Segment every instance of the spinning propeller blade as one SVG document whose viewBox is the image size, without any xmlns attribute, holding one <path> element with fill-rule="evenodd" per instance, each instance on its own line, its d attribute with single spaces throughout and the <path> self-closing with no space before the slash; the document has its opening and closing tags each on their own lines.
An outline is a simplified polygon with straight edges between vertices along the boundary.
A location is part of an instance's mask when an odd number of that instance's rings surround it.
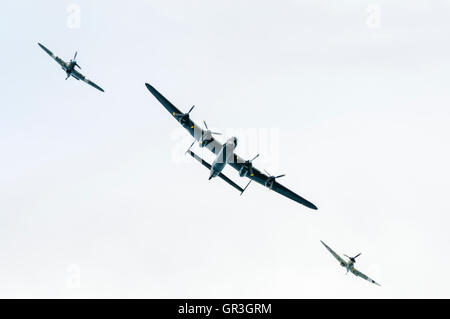
<svg viewBox="0 0 450 319">
<path fill-rule="evenodd" d="M 357 257 L 361 255 L 361 253 L 357 254 L 357 255 L 353 257 L 347 256 L 349 255 L 343 254 L 343 255 L 348 258 L 354 262 Z"/>
<path fill-rule="evenodd" d="M 264 169 L 264 171 L 265 171 L 268 176 L 269 174 L 269 178 L 273 178 L 275 179 L 280 178 L 286 176 L 285 174 L 280 175 L 276 176 L 271 175 L 268 171 Z"/>
<path fill-rule="evenodd" d="M 222 135 L 222 133 L 218 132 L 211 132 L 209 129 L 207 125 L 206 121 L 203 121 L 205 127 L 207 131 L 209 131 L 212 133 L 210 134 L 217 135 Z"/>
</svg>

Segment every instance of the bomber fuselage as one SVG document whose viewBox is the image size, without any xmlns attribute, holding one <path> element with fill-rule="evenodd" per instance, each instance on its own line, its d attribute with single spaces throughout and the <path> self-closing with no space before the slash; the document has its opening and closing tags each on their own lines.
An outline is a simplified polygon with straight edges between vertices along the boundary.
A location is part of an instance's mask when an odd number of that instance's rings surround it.
<svg viewBox="0 0 450 319">
<path fill-rule="evenodd" d="M 233 159 L 234 151 L 237 145 L 237 139 L 236 137 L 232 137 L 224 144 L 223 145 L 221 149 L 216 158 L 211 166 L 211 170 L 209 179 L 210 179 L 219 175 L 222 171 L 226 165 L 228 163 Z"/>
</svg>

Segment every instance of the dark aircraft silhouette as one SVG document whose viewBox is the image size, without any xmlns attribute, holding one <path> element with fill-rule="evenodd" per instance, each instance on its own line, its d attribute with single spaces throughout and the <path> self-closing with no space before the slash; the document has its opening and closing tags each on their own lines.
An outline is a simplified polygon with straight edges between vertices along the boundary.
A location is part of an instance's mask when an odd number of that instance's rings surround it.
<svg viewBox="0 0 450 319">
<path fill-rule="evenodd" d="M 325 247 L 339 262 L 341 266 L 345 268 L 347 272 L 345 273 L 351 272 L 356 276 L 360 277 L 376 285 L 381 286 L 377 282 L 367 276 L 355 268 L 354 267 L 355 261 L 356 263 L 356 258 L 362 254 L 360 253 L 353 257 L 350 257 L 344 254 L 344 256 L 348 258 L 349 260 L 350 261 L 346 261 L 336 253 L 328 246 L 322 241 L 321 242 Z"/>
<path fill-rule="evenodd" d="M 58 63 L 66 73 L 67 75 L 66 80 L 71 76 L 78 80 L 81 80 L 101 91 L 104 92 L 104 90 L 96 84 L 88 79 L 83 75 L 75 69 L 75 67 L 82 68 L 77 64 L 76 60 L 77 52 L 75 54 L 73 59 L 68 62 L 63 61 L 62 59 L 56 56 L 42 44 L 38 43 L 39 46 Z"/>
<path fill-rule="evenodd" d="M 167 110 L 194 138 L 198 142 L 200 147 L 205 147 L 216 155 L 215 160 L 211 165 L 189 149 L 186 152 L 198 161 L 210 171 L 209 179 L 216 177 L 220 178 L 242 193 L 246 190 L 250 183 L 254 181 L 309 208 L 317 211 L 317 207 L 312 203 L 288 189 L 275 180 L 286 175 L 273 176 L 265 174 L 253 167 L 252 161 L 260 155 L 255 156 L 252 160 L 245 160 L 240 157 L 234 152 L 238 141 L 236 137 L 229 138 L 224 145 L 212 137 L 218 133 L 210 131 L 204 121 L 205 130 L 192 121 L 189 116 L 194 107 L 194 105 L 187 113 L 183 113 L 154 88 L 150 84 L 146 83 L 146 87 Z M 236 169 L 241 177 L 248 177 L 250 180 L 244 189 L 242 188 L 222 173 L 222 171 L 227 164 Z"/>
</svg>

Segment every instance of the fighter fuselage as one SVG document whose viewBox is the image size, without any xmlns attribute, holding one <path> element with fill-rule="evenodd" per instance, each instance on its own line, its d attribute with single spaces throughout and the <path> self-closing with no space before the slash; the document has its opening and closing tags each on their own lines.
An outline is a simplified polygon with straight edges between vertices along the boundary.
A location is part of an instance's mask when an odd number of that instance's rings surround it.
<svg viewBox="0 0 450 319">
<path fill-rule="evenodd" d="M 350 261 L 347 261 L 345 265 L 342 266 L 345 267 L 347 271 L 347 272 L 352 270 L 354 265 L 354 262 L 352 260 L 348 260 Z"/>
<path fill-rule="evenodd" d="M 75 78 L 78 79 L 79 79 L 76 75 L 75 77 L 75 73 L 73 73 L 74 70 L 77 65 L 76 61 L 71 60 L 70 62 L 66 63 L 65 64 L 62 68 L 64 69 L 68 76 L 71 75 Z"/>
</svg>

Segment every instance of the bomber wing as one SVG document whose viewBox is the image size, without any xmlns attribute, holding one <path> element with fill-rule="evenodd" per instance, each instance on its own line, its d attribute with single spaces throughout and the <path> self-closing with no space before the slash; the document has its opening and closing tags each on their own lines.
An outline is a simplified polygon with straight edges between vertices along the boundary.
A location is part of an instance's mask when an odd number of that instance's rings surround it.
<svg viewBox="0 0 450 319">
<path fill-rule="evenodd" d="M 289 189 L 281 184 L 274 180 L 272 185 L 270 189 L 284 196 L 313 210 L 317 210 L 317 207 L 312 203 Z M 252 167 L 253 174 L 248 174 L 247 177 L 252 180 L 264 186 L 268 186 L 266 184 L 271 177 L 263 173 L 257 169 Z M 215 154 L 218 155 L 222 147 L 222 144 L 212 137 L 212 139 L 205 147 Z M 238 155 L 234 153 L 234 160 L 228 164 L 239 172 L 243 167 L 246 160 L 245 160 Z"/>
<path fill-rule="evenodd" d="M 321 242 L 326 248 L 339 262 L 341 266 L 345 266 L 346 264 L 345 260 L 342 258 L 336 253 L 328 246 L 322 241 Z"/>
<path fill-rule="evenodd" d="M 67 66 L 66 62 L 62 60 L 62 59 L 57 56 L 54 55 L 53 52 L 52 52 L 43 45 L 39 43 L 37 44 L 50 56 L 60 65 L 64 68 L 68 67 Z"/>
<path fill-rule="evenodd" d="M 147 83 L 145 83 L 146 87 L 176 120 L 177 117 L 184 114 L 157 90 L 154 87 Z M 195 123 L 189 118 L 186 123 L 181 125 L 191 134 L 191 136 L 198 141 L 199 141 L 205 132 L 202 128 Z M 218 155 L 223 145 L 215 139 L 213 137 L 211 140 L 205 147 L 215 154 Z"/>
<path fill-rule="evenodd" d="M 317 207 L 312 203 L 292 191 L 281 184 L 274 180 L 272 185 L 270 189 L 284 196 L 289 198 L 294 201 L 314 210 L 317 210 Z M 252 168 L 253 174 L 248 174 L 247 177 L 252 180 L 264 186 L 268 186 L 266 184 L 271 177 L 263 173 L 256 168 Z M 239 172 L 244 166 L 245 160 L 235 154 L 234 161 L 228 164 Z"/>
<path fill-rule="evenodd" d="M 366 280 L 370 282 L 379 286 L 382 286 L 375 281 L 355 268 L 351 268 L 350 270 L 353 274 Z"/>
<path fill-rule="evenodd" d="M 147 88 L 155 97 L 167 110 L 170 113 L 174 116 L 177 114 L 184 114 L 177 108 L 158 91 L 148 83 L 145 83 L 145 84 Z"/>
<path fill-rule="evenodd" d="M 165 97 L 151 85 L 145 82 L 146 87 L 152 94 L 166 109 L 179 123 L 178 118 L 179 117 L 185 114 L 182 112 L 175 106 Z M 199 141 L 205 132 L 202 128 L 195 123 L 189 118 L 187 118 L 186 122 L 182 125 L 196 141 Z M 214 142 L 207 146 L 209 150 L 213 150 L 209 148 L 213 145 L 218 145 L 217 152 L 218 153 L 222 145 L 215 140 Z"/>
</svg>

